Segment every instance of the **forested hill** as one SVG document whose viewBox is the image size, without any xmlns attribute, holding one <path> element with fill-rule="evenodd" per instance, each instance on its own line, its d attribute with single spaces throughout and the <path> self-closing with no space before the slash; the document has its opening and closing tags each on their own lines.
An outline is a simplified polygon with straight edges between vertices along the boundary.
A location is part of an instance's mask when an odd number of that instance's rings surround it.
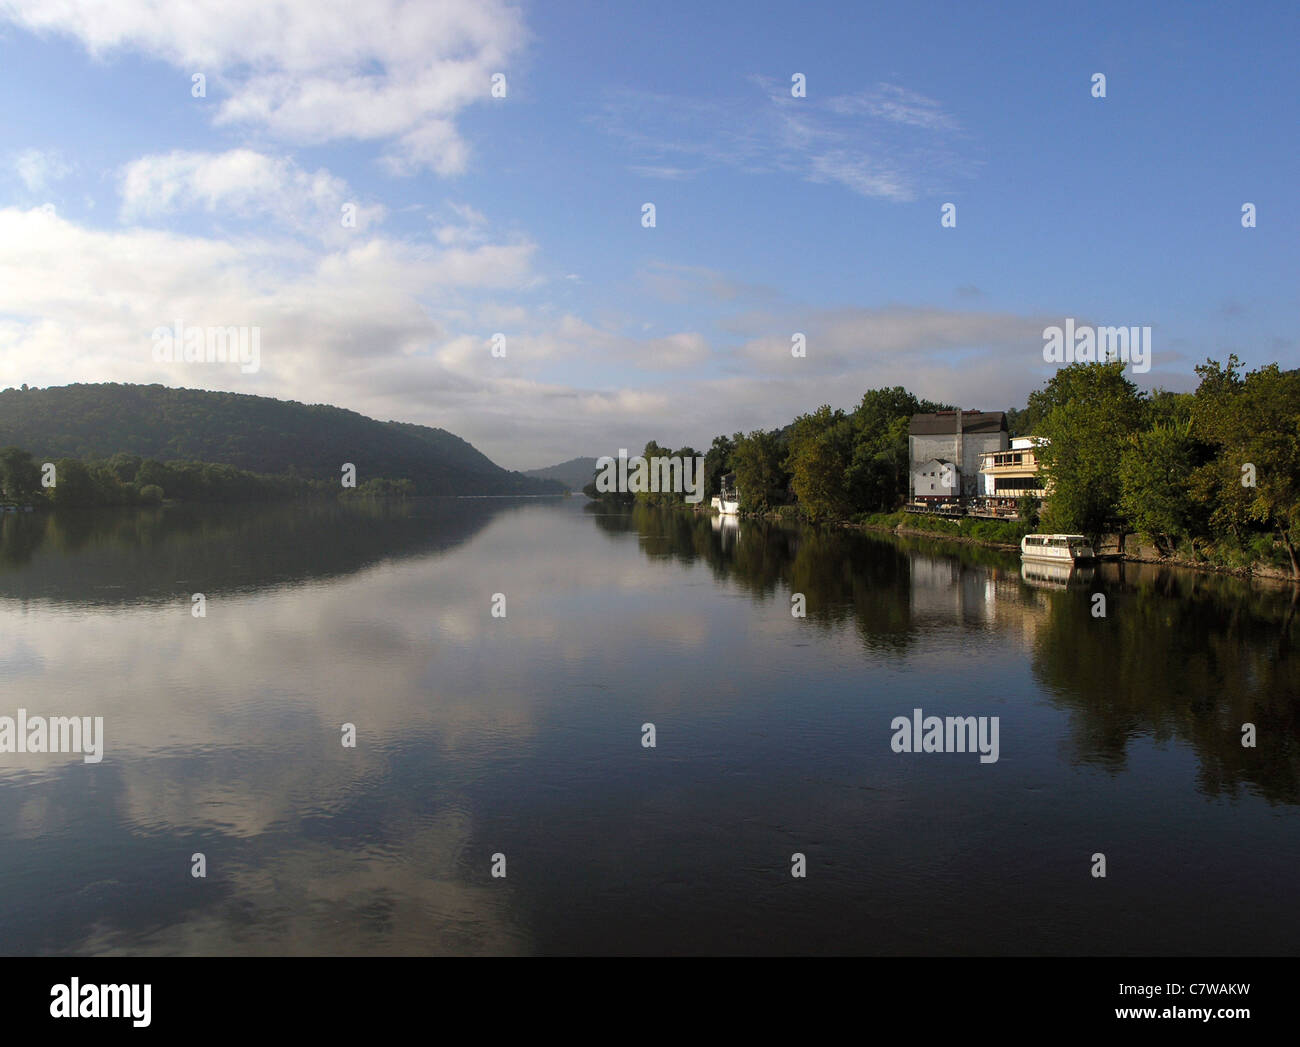
<svg viewBox="0 0 1300 1047">
<path fill-rule="evenodd" d="M 356 465 L 358 484 L 374 478 L 409 479 L 420 494 L 550 494 L 562 492 L 563 486 L 503 469 L 465 441 L 441 429 L 405 423 L 377 421 L 350 410 L 242 394 L 130 384 L 103 383 L 0 392 L 0 447 L 19 446 L 43 461 L 60 458 L 106 459 L 120 453 L 161 461 L 199 461 L 226 464 L 261 474 L 290 474 L 309 479 L 339 481 L 344 462 Z"/>
<path fill-rule="evenodd" d="M 591 482 L 597 468 L 597 459 L 593 457 L 578 457 L 550 467 L 522 471 L 525 475 L 541 479 L 555 480 L 561 482 L 570 490 L 581 491 L 585 485 Z"/>
</svg>

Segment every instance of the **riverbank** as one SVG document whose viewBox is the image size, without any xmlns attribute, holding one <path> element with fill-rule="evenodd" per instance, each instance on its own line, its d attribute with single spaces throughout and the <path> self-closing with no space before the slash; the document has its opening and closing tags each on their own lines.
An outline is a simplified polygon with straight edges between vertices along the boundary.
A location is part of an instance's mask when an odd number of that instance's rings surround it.
<svg viewBox="0 0 1300 1047">
<path fill-rule="evenodd" d="M 1300 579 L 1293 579 L 1288 571 L 1275 565 L 1257 561 L 1247 565 L 1235 565 L 1188 557 L 1163 555 L 1152 545 L 1143 542 L 1140 535 L 1128 535 L 1121 550 L 1119 535 L 1105 535 L 1096 551 L 1103 560 L 1170 566 L 1210 573 L 1296 584 L 1300 584 Z M 845 523 L 847 527 L 881 531 L 903 536 L 937 538 L 941 540 L 1020 552 L 1019 540 L 1001 540 L 997 537 L 946 532 L 938 527 L 933 529 L 910 527 L 907 523 L 869 522 Z M 1030 534 L 1029 527 L 1004 523 L 995 525 Z M 921 517 L 942 524 L 962 525 L 956 521 L 932 517 Z M 977 526 L 992 522 L 968 519 L 967 524 Z"/>
<path fill-rule="evenodd" d="M 985 520 L 971 517 L 958 519 L 899 513 L 877 514 L 855 521 L 837 521 L 829 525 L 845 529 L 886 533 L 901 537 L 917 537 L 1020 553 L 1019 538 L 1033 530 L 1026 525 L 1005 521 Z M 1176 567 L 1201 572 L 1300 585 L 1300 579 L 1292 578 L 1286 568 L 1260 561 L 1244 565 L 1220 563 L 1207 559 L 1163 555 L 1152 545 L 1143 542 L 1139 535 L 1128 535 L 1121 551 L 1117 535 L 1106 535 L 1097 551 L 1105 560 Z M 780 510 L 759 514 L 741 514 L 747 518 L 762 519 L 778 522 L 793 522 L 795 515 L 787 505 Z"/>
<path fill-rule="evenodd" d="M 838 525 L 844 528 L 854 530 L 862 530 L 893 534 L 898 536 L 927 538 L 959 544 L 974 545 L 1008 551 L 1020 552 L 1019 542 L 1000 541 L 957 534 L 951 534 L 902 526 L 891 527 L 877 524 L 846 522 Z"/>
</svg>

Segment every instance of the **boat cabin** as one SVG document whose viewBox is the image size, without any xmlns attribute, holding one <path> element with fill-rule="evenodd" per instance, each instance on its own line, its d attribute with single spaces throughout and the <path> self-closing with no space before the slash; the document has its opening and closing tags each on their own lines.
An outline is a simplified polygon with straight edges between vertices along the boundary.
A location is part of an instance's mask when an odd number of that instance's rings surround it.
<svg viewBox="0 0 1300 1047">
<path fill-rule="evenodd" d="M 1084 535 L 1061 534 L 1035 534 L 1025 536 L 1021 542 L 1022 558 L 1052 561 L 1063 561 L 1070 562 L 1095 559 L 1095 554 L 1088 539 Z"/>
</svg>

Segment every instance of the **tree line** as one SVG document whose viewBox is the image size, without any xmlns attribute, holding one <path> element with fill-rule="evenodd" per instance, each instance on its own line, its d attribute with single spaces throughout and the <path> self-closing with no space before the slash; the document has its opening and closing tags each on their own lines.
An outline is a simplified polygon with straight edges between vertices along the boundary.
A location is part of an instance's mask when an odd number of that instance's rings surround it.
<svg viewBox="0 0 1300 1047">
<path fill-rule="evenodd" d="M 1125 375 L 1123 362 L 1075 364 L 1060 368 L 1021 408 L 1006 411 L 1011 435 L 1048 437 L 1038 452 L 1050 489 L 1038 527 L 1056 533 L 1147 535 L 1163 555 L 1183 554 L 1238 566 L 1267 561 L 1300 576 L 1295 546 L 1300 519 L 1300 370 L 1284 371 L 1275 363 L 1247 372 L 1234 354 L 1225 364 L 1210 360 L 1195 369 L 1200 381 L 1195 392 L 1142 391 Z M 716 436 L 705 456 L 705 501 L 719 493 L 721 477 L 734 472 L 743 512 L 761 513 L 785 506 L 813 523 L 855 520 L 900 510 L 907 497 L 910 462 L 908 431 L 913 414 L 955 409 L 895 387 L 869 390 L 852 412 L 823 406 L 782 428 Z M 622 504 L 683 504 L 682 493 L 599 495 L 592 483 L 587 495 Z M 696 455 L 690 447 L 671 452 L 651 440 L 644 455 Z"/>
<path fill-rule="evenodd" d="M 896 509 L 907 491 L 909 459 L 908 428 L 912 414 L 953 409 L 949 406 L 921 399 L 901 387 L 868 390 L 852 413 L 824 406 L 782 428 L 716 436 L 704 457 L 705 501 L 719 493 L 723 476 L 734 473 L 743 512 L 764 512 L 790 504 L 806 519 L 816 522 L 846 519 L 861 513 Z M 598 494 L 593 480 L 583 491 L 591 497 L 617 503 L 659 505 L 684 503 L 682 494 Z M 690 447 L 671 453 L 651 440 L 642 455 L 697 455 Z"/>
<path fill-rule="evenodd" d="M 1041 521 L 1044 529 L 1098 537 L 1103 533 L 1146 534 L 1165 556 L 1180 552 L 1244 565 L 1258 561 L 1285 564 L 1293 578 L 1300 577 L 1295 546 L 1300 515 L 1300 370 L 1282 371 L 1275 362 L 1246 373 L 1234 354 L 1223 364 L 1211 359 L 1196 368 L 1200 383 L 1194 393 L 1142 392 L 1123 374 L 1123 363 L 1076 364 L 1062 369 L 1028 401 L 1027 420 L 1034 433 L 1052 441 L 1039 452 L 1051 486 Z"/>
<path fill-rule="evenodd" d="M 240 476 L 295 477 L 337 484 L 341 463 L 357 462 L 364 477 L 406 478 L 420 495 L 499 494 L 564 494 L 568 488 L 556 481 L 536 479 L 502 469 L 463 439 L 439 428 L 392 421 L 382 422 L 342 408 L 320 404 L 311 405 L 254 395 L 117 383 L 95 383 L 36 389 L 0 390 L 0 446 L 24 447 L 47 457 L 41 460 L 103 461 L 119 453 L 165 463 L 207 463 L 240 471 Z M 187 475 L 173 487 L 222 486 L 233 474 Z M 111 480 L 101 477 L 105 491 L 112 492 Z"/>
<path fill-rule="evenodd" d="M 54 459 L 53 486 L 44 486 L 45 463 L 37 461 L 27 450 L 12 446 L 0 450 L 0 494 L 5 502 L 50 507 L 91 507 L 159 504 L 165 499 L 201 502 L 251 502 L 303 497 L 338 492 L 338 484 L 290 475 L 274 476 L 250 472 L 226 465 L 201 462 L 161 462 L 119 452 L 106 460 Z M 365 484 L 355 490 L 362 494 Z"/>
</svg>

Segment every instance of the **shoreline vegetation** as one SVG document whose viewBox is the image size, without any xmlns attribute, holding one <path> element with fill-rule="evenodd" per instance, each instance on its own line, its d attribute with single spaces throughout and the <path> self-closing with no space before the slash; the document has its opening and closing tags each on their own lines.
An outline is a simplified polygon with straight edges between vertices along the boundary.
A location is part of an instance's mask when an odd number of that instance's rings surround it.
<svg viewBox="0 0 1300 1047">
<path fill-rule="evenodd" d="M 290 501 L 312 498 L 403 497 L 416 494 L 414 484 L 406 479 L 372 478 L 352 488 L 342 488 L 338 482 L 287 475 L 261 474 L 217 463 L 197 461 L 163 462 L 120 453 L 106 459 L 59 458 L 52 461 L 55 484 L 44 487 L 45 462 L 38 462 L 30 452 L 18 447 L 0 448 L 0 504 L 46 509 L 151 506 L 166 504 L 212 503 L 230 504 Z"/>
<path fill-rule="evenodd" d="M 1194 392 L 1142 391 L 1126 376 L 1124 362 L 1075 363 L 1059 369 L 1021 408 L 1005 411 L 1010 435 L 1046 437 L 1039 454 L 1048 485 L 1046 500 L 1022 499 L 1018 521 L 954 518 L 902 512 L 909 486 L 908 426 L 912 415 L 955 408 L 918 398 L 902 387 L 868 390 L 857 408 L 848 412 L 825 405 L 779 429 L 718 436 L 705 456 L 705 504 L 719 492 L 721 478 L 731 472 L 740 493 L 740 515 L 889 531 L 1013 548 L 1027 532 L 1086 535 L 1098 550 L 1129 561 L 1174 564 L 1199 570 L 1300 581 L 1300 369 L 1282 371 L 1276 362 L 1246 373 L 1234 354 L 1223 365 L 1213 359 L 1195 368 L 1200 383 Z M 583 493 L 607 504 L 683 505 L 681 493 L 600 493 L 592 482 Z M 671 453 L 651 440 L 644 457 L 696 455 L 689 447 Z"/>
<path fill-rule="evenodd" d="M 0 483 L 0 501 L 33 503 L 34 497 L 48 497 L 48 503 L 80 506 L 155 504 L 160 500 L 218 502 L 272 501 L 343 492 L 365 496 L 562 494 L 567 485 L 504 469 L 461 438 L 439 428 L 394 421 L 383 422 L 346 409 L 322 404 L 311 405 L 261 396 L 149 385 L 92 383 L 38 389 L 25 387 L 0 390 Z M 56 466 L 56 486 L 42 484 L 47 463 Z M 344 488 L 342 480 L 354 478 L 357 486 Z"/>
<path fill-rule="evenodd" d="M 265 504 L 311 500 L 404 499 L 410 497 L 495 498 L 564 498 L 573 496 L 573 491 L 429 494 L 418 490 L 410 479 L 372 478 L 351 487 L 342 487 L 339 482 L 305 478 L 300 476 L 255 473 L 211 462 L 138 462 L 138 456 L 117 456 L 108 460 L 55 459 L 56 486 L 41 488 L 39 480 L 41 469 L 31 454 L 20 448 L 0 448 L 0 512 L 29 508 L 35 510 L 152 507 L 171 505 L 234 504 Z M 35 489 L 29 480 L 9 481 L 6 474 L 11 465 L 18 474 L 30 477 L 35 466 Z M 136 458 L 136 463 L 123 465 L 119 458 Z"/>
<path fill-rule="evenodd" d="M 1243 578 L 1252 578 L 1288 583 L 1296 583 L 1284 569 L 1263 564 L 1235 565 L 1177 555 L 1163 556 L 1151 545 L 1133 540 L 1136 536 L 1130 534 L 1123 551 L 1118 550 L 1118 535 L 1105 535 L 1098 552 L 1101 559 L 1176 567 Z M 891 517 L 884 515 L 861 523 L 843 522 L 839 526 L 853 530 L 867 530 L 904 537 L 916 537 L 951 543 L 972 545 L 1020 553 L 1019 542 L 1004 541 L 973 535 L 946 532 L 937 527 L 916 526 L 916 520 L 933 521 L 940 525 L 954 523 L 952 519 L 900 513 L 895 515 L 907 517 L 905 522 L 890 524 Z M 972 519 L 973 524 L 990 522 Z M 914 526 L 905 526 L 910 521 Z M 1024 533 L 1033 533 L 1027 528 Z"/>
<path fill-rule="evenodd" d="M 1011 522 L 965 518 L 968 533 L 948 529 L 959 525 L 953 518 L 900 512 L 876 514 L 857 521 L 842 520 L 825 522 L 822 526 L 852 531 L 867 531 L 905 538 L 920 538 L 942 543 L 974 546 L 1020 554 L 1019 538 L 1033 530 Z M 1098 554 L 1102 560 L 1175 567 L 1235 577 L 1295 584 L 1284 569 L 1261 564 L 1233 565 L 1185 556 L 1163 556 L 1151 545 L 1134 540 L 1137 536 L 1130 534 L 1122 552 L 1117 549 L 1118 535 L 1105 535 Z M 741 518 L 780 524 L 808 523 L 794 513 L 768 510 L 764 512 L 741 512 Z M 695 507 L 679 506 L 698 514 L 715 514 L 708 506 Z M 976 533 L 978 525 L 991 525 L 990 529 Z M 1001 535 L 991 528 L 1006 528 Z M 1013 531 L 1020 536 L 1012 538 Z"/>
</svg>

